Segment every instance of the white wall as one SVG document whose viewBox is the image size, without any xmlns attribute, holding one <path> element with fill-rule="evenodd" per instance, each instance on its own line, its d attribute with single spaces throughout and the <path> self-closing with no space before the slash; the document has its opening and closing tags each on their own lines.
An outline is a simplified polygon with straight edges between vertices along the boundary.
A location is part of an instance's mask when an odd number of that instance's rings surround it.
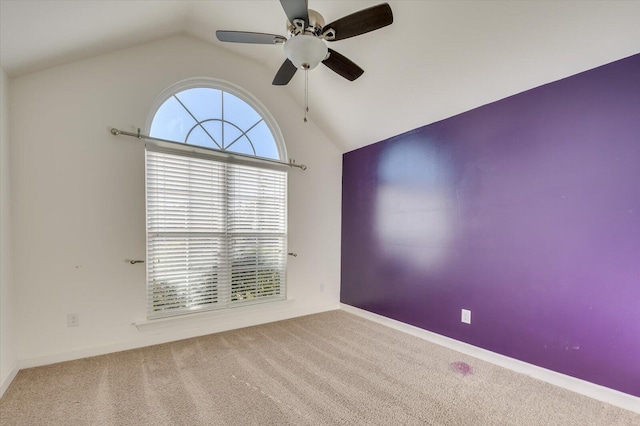
<svg viewBox="0 0 640 426">
<path fill-rule="evenodd" d="M 11 179 L 14 203 L 14 276 L 18 296 L 19 356 L 22 368 L 30 366 L 145 345 L 301 315 L 339 307 L 341 153 L 312 122 L 303 124 L 300 107 L 281 89 L 270 84 L 274 71 L 205 43 L 185 36 L 178 36 L 20 77 L 11 80 L 12 172 Z M 214 77 L 237 84 L 255 95 L 271 112 L 283 131 L 290 157 L 308 165 L 308 170 L 291 169 L 289 177 L 289 250 L 299 253 L 297 258 L 289 258 L 288 295 L 292 301 L 214 313 L 196 321 L 162 321 L 142 332 L 131 323 L 145 320 L 145 265 L 130 265 L 124 259 L 145 259 L 144 144 L 133 138 L 110 135 L 110 126 L 129 131 L 144 127 L 152 104 L 164 89 L 177 81 L 196 76 Z M 80 326 L 68 329 L 65 316 L 71 312 L 79 312 Z"/>
<path fill-rule="evenodd" d="M 12 265 L 10 213 L 10 188 L 9 113 L 8 105 L 9 99 L 9 80 L 0 67 L 0 397 L 17 371 L 17 356 L 15 310 L 16 299 L 12 277 Z"/>
</svg>

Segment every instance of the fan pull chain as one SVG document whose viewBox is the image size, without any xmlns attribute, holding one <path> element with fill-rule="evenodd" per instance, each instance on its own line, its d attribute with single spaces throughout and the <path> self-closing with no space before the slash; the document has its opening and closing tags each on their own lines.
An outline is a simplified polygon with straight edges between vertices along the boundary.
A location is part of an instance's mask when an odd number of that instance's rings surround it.
<svg viewBox="0 0 640 426">
<path fill-rule="evenodd" d="M 307 116 L 309 111 L 308 102 L 308 68 L 304 68 L 305 76 L 305 110 L 304 121 L 305 123 L 309 120 L 307 120 Z"/>
</svg>

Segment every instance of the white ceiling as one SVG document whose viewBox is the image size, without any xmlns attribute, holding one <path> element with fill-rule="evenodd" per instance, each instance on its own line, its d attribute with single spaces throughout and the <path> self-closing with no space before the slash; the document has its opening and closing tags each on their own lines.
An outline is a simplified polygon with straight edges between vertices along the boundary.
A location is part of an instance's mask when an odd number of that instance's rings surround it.
<svg viewBox="0 0 640 426">
<path fill-rule="evenodd" d="M 371 33 L 332 43 L 330 47 L 346 56 L 365 69 L 364 75 L 354 82 L 348 82 L 322 65 L 310 72 L 310 116 L 342 150 L 348 151 L 537 86 L 640 52 L 640 1 L 452 1 L 388 0 L 395 16 L 393 25 Z M 187 33 L 235 53 L 255 60 L 273 72 L 264 78 L 268 85 L 285 57 L 281 46 L 274 46 L 221 43 L 214 38 L 217 29 L 263 32 L 285 35 L 286 18 L 277 0 L 248 1 L 64 0 L 0 0 L 0 65 L 10 78 L 178 33 Z M 309 6 L 322 14 L 327 22 L 381 2 L 377 0 L 340 1 L 309 0 Z M 285 89 L 303 105 L 303 73 L 299 72 Z M 303 115 L 302 107 L 293 113 Z"/>
</svg>

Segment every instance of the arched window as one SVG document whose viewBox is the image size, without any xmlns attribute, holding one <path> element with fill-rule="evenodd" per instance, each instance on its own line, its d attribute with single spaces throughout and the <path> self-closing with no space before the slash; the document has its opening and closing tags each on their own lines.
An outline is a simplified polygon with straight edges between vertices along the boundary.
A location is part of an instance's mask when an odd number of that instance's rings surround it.
<svg viewBox="0 0 640 426">
<path fill-rule="evenodd" d="M 224 151 L 278 160 L 285 160 L 282 140 L 277 141 L 274 135 L 274 121 L 269 117 L 264 117 L 266 110 L 245 94 L 244 99 L 236 87 L 208 82 L 207 86 L 190 87 L 169 95 L 156 110 L 150 128 L 149 136 Z"/>
<path fill-rule="evenodd" d="M 146 154 L 147 261 L 148 319 L 230 307 L 235 305 L 284 299 L 286 267 L 286 207 L 287 177 L 286 168 L 273 162 L 257 161 L 252 159 L 282 160 L 286 158 L 286 151 L 277 125 L 265 108 L 249 94 L 227 83 L 200 79 L 174 85 L 160 97 L 151 119 L 148 135 L 168 142 L 148 142 Z"/>
</svg>

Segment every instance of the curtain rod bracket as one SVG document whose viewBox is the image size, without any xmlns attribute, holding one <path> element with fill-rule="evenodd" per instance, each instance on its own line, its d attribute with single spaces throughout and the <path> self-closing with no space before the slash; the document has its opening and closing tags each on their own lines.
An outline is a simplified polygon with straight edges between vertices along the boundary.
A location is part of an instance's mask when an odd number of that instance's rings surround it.
<svg viewBox="0 0 640 426">
<path fill-rule="evenodd" d="M 289 166 L 291 167 L 295 167 L 299 168 L 303 170 L 306 170 L 307 168 L 307 166 L 303 164 L 296 164 L 295 160 L 294 159 L 290 159 L 289 162 Z"/>
</svg>

